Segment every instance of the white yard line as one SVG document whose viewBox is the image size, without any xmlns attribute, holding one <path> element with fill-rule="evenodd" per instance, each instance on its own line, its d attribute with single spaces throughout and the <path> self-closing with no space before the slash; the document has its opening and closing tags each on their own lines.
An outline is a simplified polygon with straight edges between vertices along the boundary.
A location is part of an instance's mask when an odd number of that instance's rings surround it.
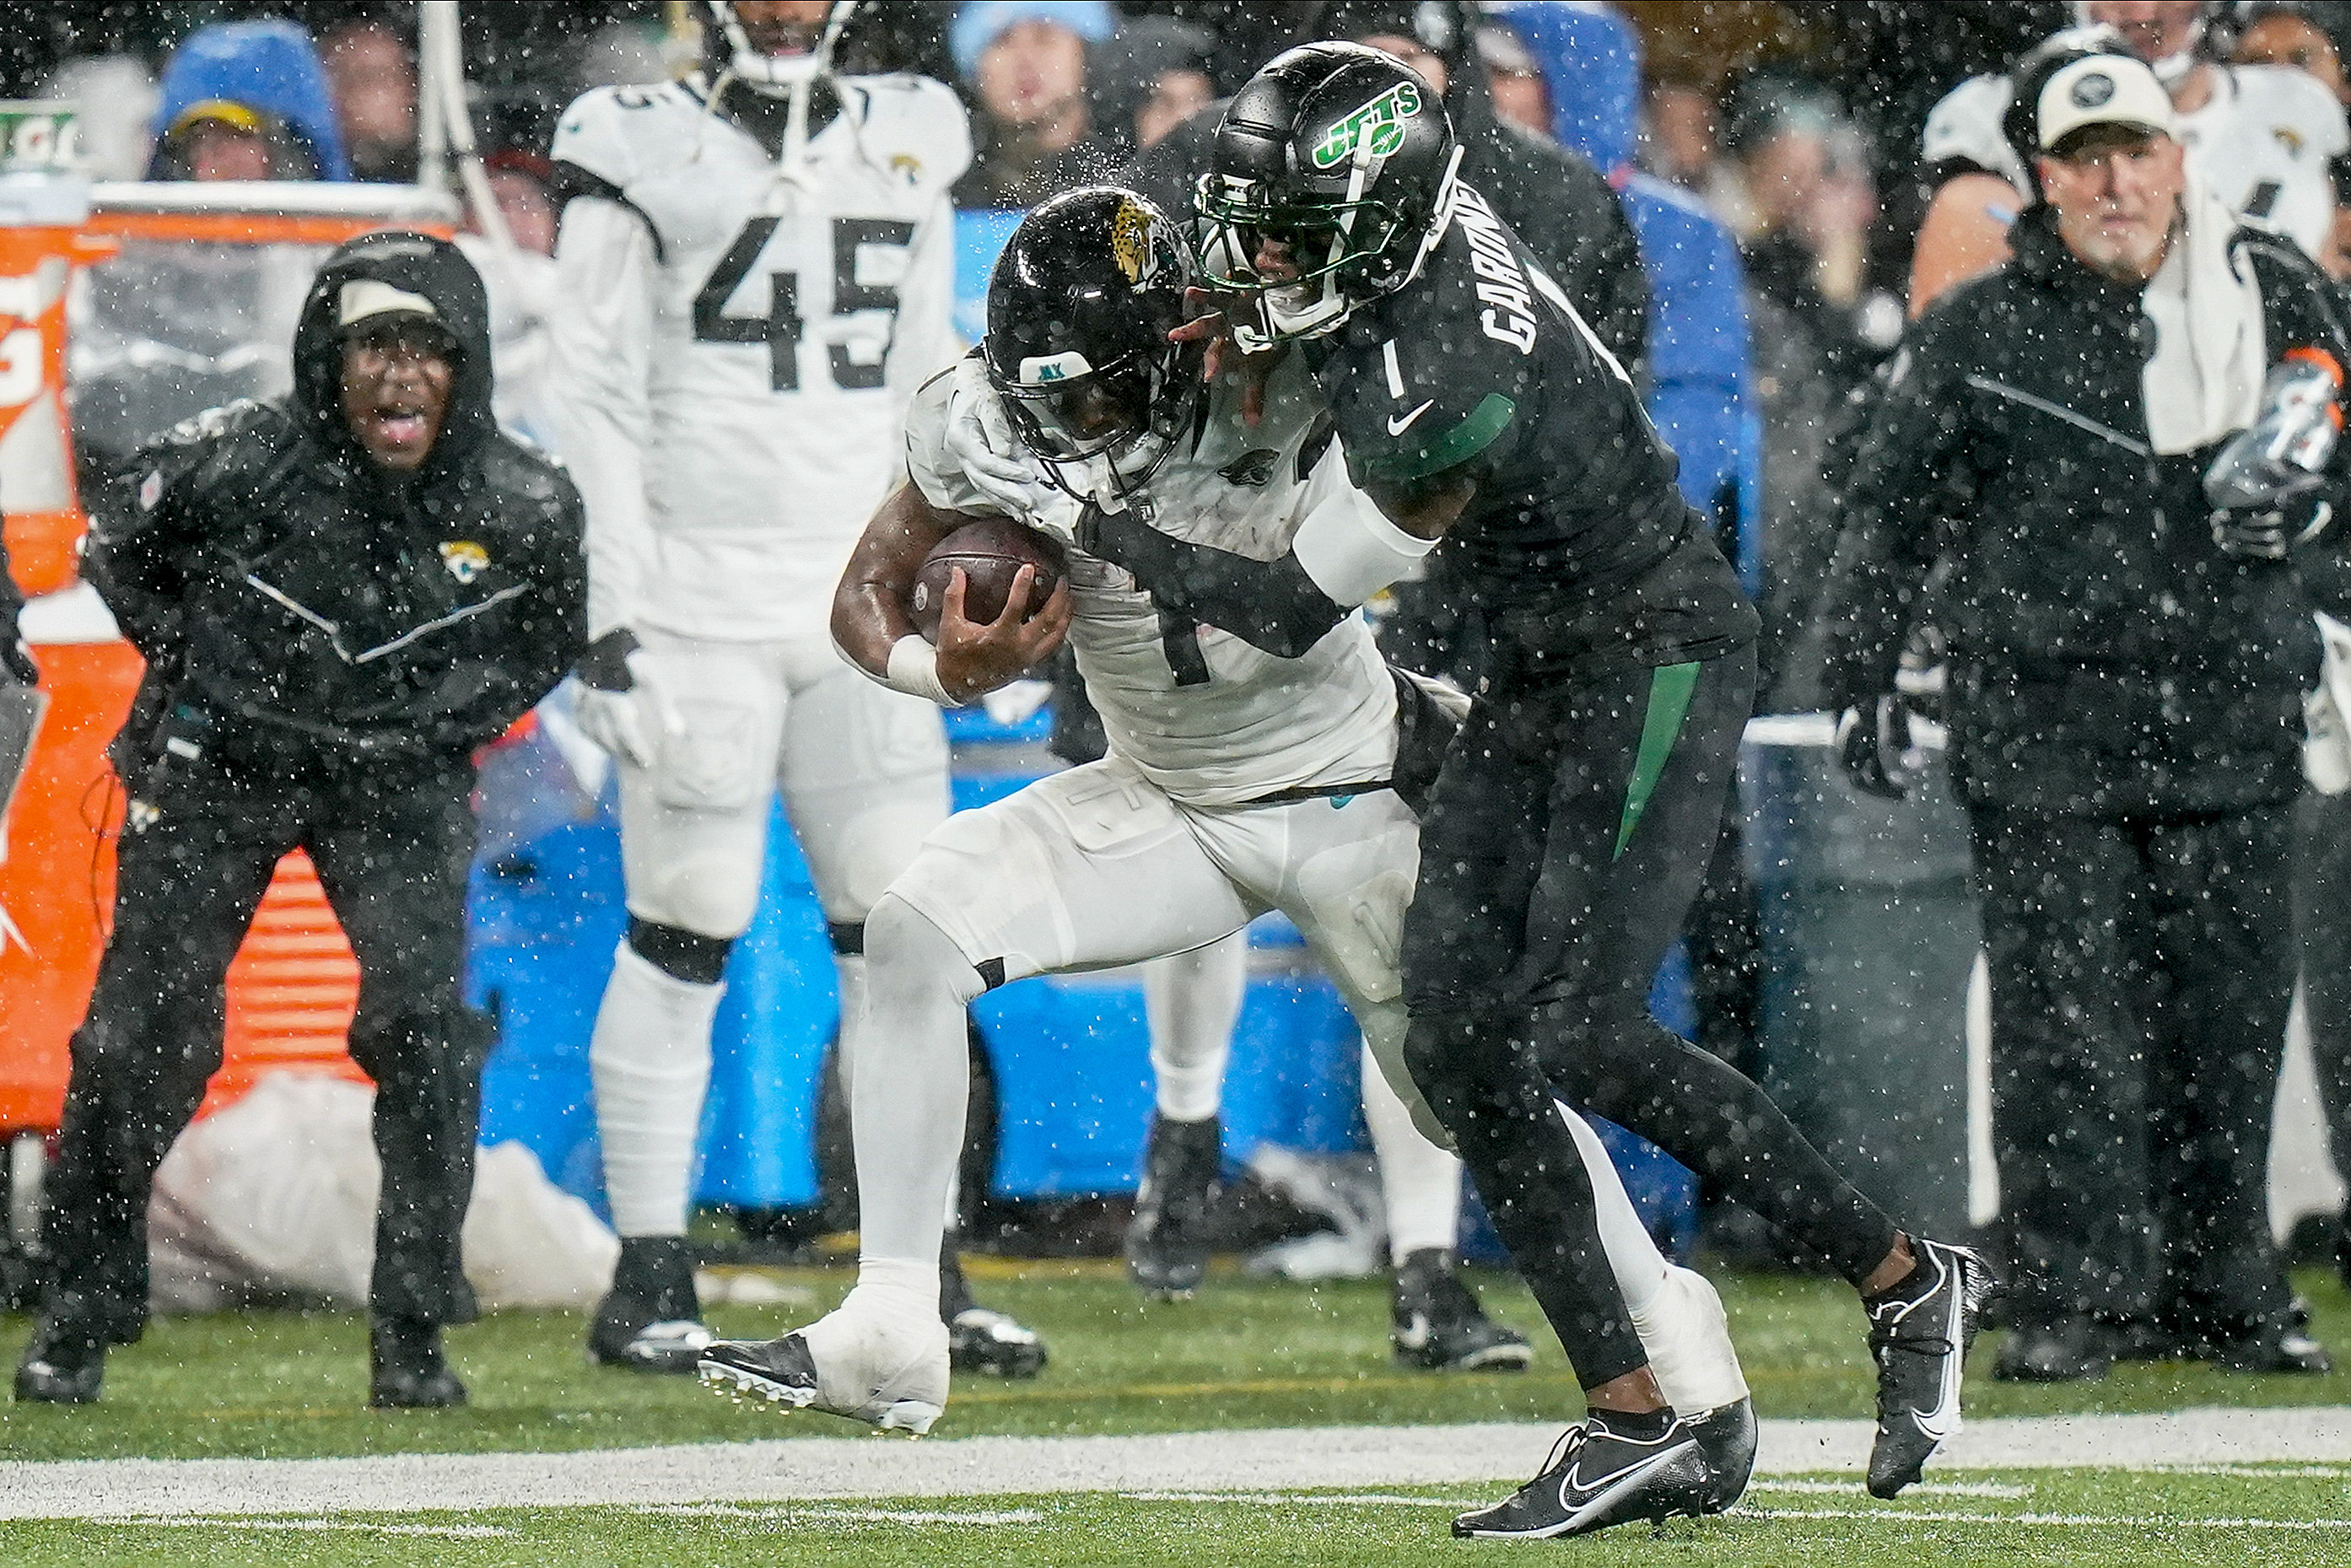
<svg viewBox="0 0 2351 1568">
<path fill-rule="evenodd" d="M 955 1498 L 1070 1492 L 1198 1493 L 1514 1481 L 1537 1469 L 1558 1428 L 1543 1424 L 1487 1424 L 1442 1427 L 1347 1427 L 1087 1437 L 982 1437 L 912 1441 L 849 1437 L 578 1452 L 418 1455 L 309 1460 L 124 1460 L 0 1463 L 0 1519 L 66 1519 L 305 1515 L 602 1505 L 675 1505 L 866 1498 Z M 2210 1468 L 2278 1462 L 2313 1464 L 2351 1461 L 2351 1406 L 2269 1410 L 2205 1409 L 2162 1415 L 1989 1418 L 1971 1422 L 1948 1447 L 1937 1469 L 2007 1470 L 2073 1467 Z M 1765 1421 L 1758 1467 L 1762 1474 L 1858 1473 L 1865 1462 L 1872 1427 L 1861 1421 Z"/>
</svg>

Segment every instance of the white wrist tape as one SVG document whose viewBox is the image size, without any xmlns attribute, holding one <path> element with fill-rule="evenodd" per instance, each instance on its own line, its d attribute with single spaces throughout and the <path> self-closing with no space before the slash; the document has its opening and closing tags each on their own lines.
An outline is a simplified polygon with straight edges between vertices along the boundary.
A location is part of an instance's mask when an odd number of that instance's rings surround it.
<svg viewBox="0 0 2351 1568">
<path fill-rule="evenodd" d="M 1304 573 L 1335 603 L 1349 607 L 1360 604 L 1382 589 L 1413 572 L 1434 547 L 1435 541 L 1408 535 L 1387 519 L 1369 497 L 1351 489 L 1327 497 L 1311 510 L 1293 538 L 1291 549 Z"/>
<path fill-rule="evenodd" d="M 936 648 L 922 636 L 909 633 L 892 644 L 882 683 L 895 690 L 929 700 L 946 708 L 961 706 L 946 690 L 938 673 Z"/>
</svg>

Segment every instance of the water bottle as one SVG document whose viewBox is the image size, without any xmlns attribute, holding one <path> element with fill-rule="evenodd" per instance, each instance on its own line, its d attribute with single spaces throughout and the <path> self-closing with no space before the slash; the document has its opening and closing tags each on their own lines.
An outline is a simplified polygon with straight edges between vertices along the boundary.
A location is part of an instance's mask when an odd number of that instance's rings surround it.
<svg viewBox="0 0 2351 1568">
<path fill-rule="evenodd" d="M 2256 422 L 2232 438 L 2217 455 L 2202 481 L 2209 500 L 2217 509 L 2255 506 L 2307 485 L 2326 464 L 2335 446 L 2344 419 L 2337 399 L 2343 384 L 2342 371 L 2334 357 L 2322 348 L 2308 347 L 2291 350 L 2266 377 Z"/>
</svg>

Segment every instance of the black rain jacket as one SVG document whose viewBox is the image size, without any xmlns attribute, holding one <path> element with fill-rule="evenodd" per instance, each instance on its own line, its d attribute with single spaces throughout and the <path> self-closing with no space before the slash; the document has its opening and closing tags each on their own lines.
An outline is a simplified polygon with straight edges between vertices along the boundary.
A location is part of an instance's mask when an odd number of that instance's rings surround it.
<svg viewBox="0 0 2351 1568">
<path fill-rule="evenodd" d="M 1910 328 L 1845 488 L 1839 554 L 1825 604 L 1827 705 L 1843 709 L 1892 691 L 1901 649 L 1930 568 L 1946 556 L 1956 570 L 1934 613 L 1950 639 L 1948 705 L 1956 773 L 1976 804 L 2095 816 L 2227 811 L 2290 798 L 2300 787 L 2301 695 L 2316 682 L 2320 649 L 2311 611 L 2341 605 L 2346 580 L 2342 525 L 2285 563 L 2233 559 L 2214 544 L 2200 478 L 2220 446 L 2161 457 L 2149 449 L 2142 371 L 2154 345 L 2139 287 L 2112 282 L 2081 264 L 2064 245 L 2044 205 L 2019 218 L 2009 264 L 1953 291 Z M 2243 228 L 2231 241 L 2236 266 L 2252 270 L 2262 298 L 2269 363 L 2296 346 L 2319 345 L 2351 365 L 2334 288 L 2291 244 Z M 2344 455 L 2327 481 L 2346 520 Z"/>
<path fill-rule="evenodd" d="M 148 661 L 147 679 L 114 755 L 127 776 L 160 746 L 159 719 L 211 729 L 228 754 L 281 761 L 323 756 L 450 758 L 495 737 L 562 678 L 582 647 L 586 605 L 582 502 L 559 464 L 502 434 L 494 421 L 486 298 L 479 276 L 454 245 L 421 235 L 388 231 L 350 241 L 327 260 L 308 295 L 296 332 L 291 393 L 208 411 L 140 449 L 98 489 L 86 570 L 121 628 Z M 340 408 L 341 339 L 335 319 L 343 283 L 370 278 L 429 298 L 460 346 L 448 414 L 424 465 L 404 477 L 380 468 L 355 442 Z"/>
</svg>

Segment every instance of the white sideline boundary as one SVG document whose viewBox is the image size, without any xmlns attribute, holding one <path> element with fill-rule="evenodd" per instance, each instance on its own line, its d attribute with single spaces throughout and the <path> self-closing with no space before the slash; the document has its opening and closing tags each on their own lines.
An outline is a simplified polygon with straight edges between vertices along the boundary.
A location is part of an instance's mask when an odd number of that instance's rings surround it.
<svg viewBox="0 0 2351 1568">
<path fill-rule="evenodd" d="M 867 1436 L 567 1452 L 413 1455 L 304 1460 L 194 1459 L 0 1462 L 0 1519 L 145 1519 L 469 1511 L 577 1506 L 778 1502 L 868 1498 L 953 1498 L 1074 1492 L 1203 1492 L 1519 1481 L 1540 1468 L 1558 1426 L 1502 1424 L 1249 1430 L 1145 1436 L 889 1440 Z M 2164 1414 L 1986 1418 L 1970 1422 L 1929 1471 L 2094 1467 L 2193 1468 L 2279 1462 L 2351 1463 L 2351 1406 L 2281 1409 L 2199 1409 Z M 1758 1474 L 1850 1474 L 1856 1496 L 1873 1430 L 1866 1421 L 1763 1421 Z"/>
</svg>

